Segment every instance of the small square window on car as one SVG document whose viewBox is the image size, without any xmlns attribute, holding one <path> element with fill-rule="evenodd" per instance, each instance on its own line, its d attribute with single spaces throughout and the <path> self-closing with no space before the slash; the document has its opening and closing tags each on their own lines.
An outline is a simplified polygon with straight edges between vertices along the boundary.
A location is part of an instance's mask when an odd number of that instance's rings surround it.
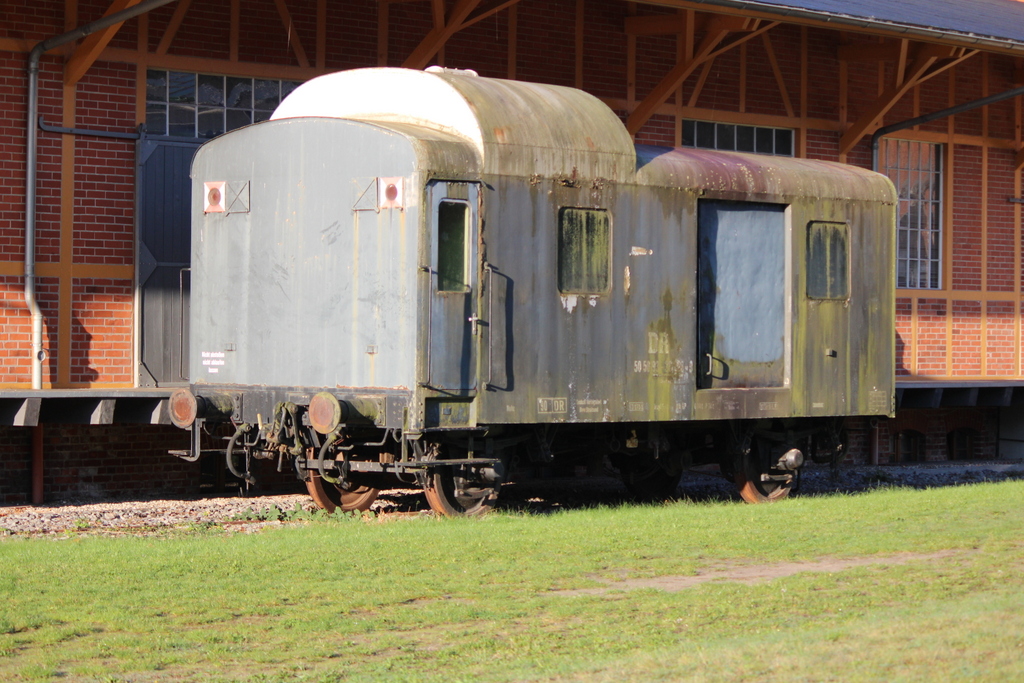
<svg viewBox="0 0 1024 683">
<path fill-rule="evenodd" d="M 564 294 L 593 294 L 607 292 L 610 284 L 610 214 L 604 210 L 573 208 L 562 208 L 559 213 L 558 242 L 558 290 Z"/>
<path fill-rule="evenodd" d="M 848 259 L 849 227 L 844 223 L 812 221 L 808 226 L 806 263 L 807 297 L 816 299 L 846 300 L 849 296 Z"/>
<path fill-rule="evenodd" d="M 468 239 L 470 215 L 469 205 L 463 200 L 442 200 L 438 206 L 437 291 L 444 292 L 466 292 L 469 286 L 467 269 L 468 261 Z"/>
</svg>

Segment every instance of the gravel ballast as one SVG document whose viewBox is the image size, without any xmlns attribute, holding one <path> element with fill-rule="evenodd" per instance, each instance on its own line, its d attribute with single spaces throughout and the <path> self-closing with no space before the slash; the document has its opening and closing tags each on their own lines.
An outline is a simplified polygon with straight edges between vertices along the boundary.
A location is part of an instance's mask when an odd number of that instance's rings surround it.
<svg viewBox="0 0 1024 683">
<path fill-rule="evenodd" d="M 250 532 L 304 518 L 298 511 L 312 512 L 315 507 L 307 495 L 298 493 L 249 497 L 226 497 L 183 500 L 129 500 L 90 502 L 68 500 L 40 506 L 0 507 L 0 536 L 100 534 L 149 534 L 197 527 L 221 527 L 228 532 Z M 856 493 L 883 487 L 931 488 L 1024 478 L 1024 462 L 991 462 L 982 464 L 940 463 L 926 465 L 842 468 L 834 472 L 827 467 L 808 467 L 802 474 L 798 490 L 792 495 L 821 495 L 835 493 Z M 607 478 L 545 481 L 541 480 L 512 484 L 503 490 L 500 506 L 538 513 L 597 504 L 616 504 L 628 500 L 618 480 Z M 679 496 L 696 501 L 738 499 L 734 484 L 712 473 L 686 472 L 680 485 Z M 431 514 L 419 492 L 414 490 L 385 491 L 374 505 L 375 519 Z"/>
</svg>

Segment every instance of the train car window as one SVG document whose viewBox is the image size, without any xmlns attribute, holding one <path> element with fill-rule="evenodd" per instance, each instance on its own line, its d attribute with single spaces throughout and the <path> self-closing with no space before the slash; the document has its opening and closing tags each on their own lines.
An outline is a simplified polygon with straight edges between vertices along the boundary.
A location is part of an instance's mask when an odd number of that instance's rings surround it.
<svg viewBox="0 0 1024 683">
<path fill-rule="evenodd" d="M 809 224 L 807 236 L 806 290 L 808 298 L 817 299 L 844 300 L 849 297 L 848 236 L 848 226 L 844 223 L 814 221 Z"/>
<path fill-rule="evenodd" d="M 610 280 L 610 217 L 608 211 L 576 208 L 562 208 L 559 213 L 558 250 L 558 290 L 564 294 L 593 294 L 608 292 Z"/>
<path fill-rule="evenodd" d="M 438 220 L 437 287 L 438 291 L 465 292 L 469 286 L 467 270 L 467 255 L 470 212 L 468 204 L 464 201 L 442 200 L 438 207 Z"/>
</svg>

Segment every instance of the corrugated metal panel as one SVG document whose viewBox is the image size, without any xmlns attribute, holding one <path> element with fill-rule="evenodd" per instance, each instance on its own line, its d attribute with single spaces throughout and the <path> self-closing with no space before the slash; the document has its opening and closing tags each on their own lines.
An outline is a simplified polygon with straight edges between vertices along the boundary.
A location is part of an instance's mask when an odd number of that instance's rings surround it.
<svg viewBox="0 0 1024 683">
<path fill-rule="evenodd" d="M 819 19 L 840 24 L 874 25 L 880 28 L 896 31 L 942 33 L 947 38 L 960 38 L 971 43 L 986 39 L 1009 43 L 1006 47 L 1024 47 L 1024 4 L 1015 0 L 962 0 L 946 2 L 926 0 L 814 0 L 775 2 L 768 0 L 745 2 L 736 0 L 698 0 L 707 5 L 739 8 L 767 12 L 789 17 L 819 15 Z"/>
</svg>

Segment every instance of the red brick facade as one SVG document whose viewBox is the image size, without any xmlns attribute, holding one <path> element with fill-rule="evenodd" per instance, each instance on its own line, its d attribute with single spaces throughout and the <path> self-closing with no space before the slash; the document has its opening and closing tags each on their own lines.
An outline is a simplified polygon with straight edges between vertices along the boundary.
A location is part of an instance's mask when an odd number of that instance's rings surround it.
<svg viewBox="0 0 1024 683">
<path fill-rule="evenodd" d="M 434 26 L 430 2 L 329 2 L 324 21 L 318 21 L 316 0 L 287 0 L 289 28 L 271 0 L 244 2 L 237 26 L 232 26 L 229 3 L 193 3 L 175 28 L 176 2 L 126 23 L 76 84 L 64 87 L 66 53 L 46 55 L 41 62 L 39 112 L 49 124 L 131 133 L 143 120 L 145 67 L 301 80 L 325 71 L 383 64 L 400 66 Z M 1021 145 L 1021 105 L 1018 98 L 904 131 L 896 136 L 944 144 L 943 289 L 899 291 L 897 303 L 897 375 L 901 378 L 976 380 L 1021 378 L 1021 205 L 1006 201 L 1021 194 L 1021 177 L 1014 158 Z M 37 229 L 39 296 L 46 317 L 44 383 L 56 387 L 131 387 L 135 374 L 135 151 L 132 141 L 39 133 Z M 681 118 L 794 128 L 797 155 L 870 166 L 869 134 L 842 155 L 842 137 L 896 77 L 896 60 L 839 60 L 839 45 L 898 45 L 897 39 L 784 23 L 725 52 L 693 72 L 639 130 L 637 142 L 678 145 Z M 625 118 L 700 39 L 699 28 L 688 47 L 682 35 L 627 34 L 628 17 L 650 15 L 701 20 L 711 6 L 695 5 L 689 12 L 610 0 L 523 1 L 454 33 L 433 61 L 476 70 L 482 75 L 579 86 L 603 98 Z M 79 0 L 76 17 L 64 14 L 75 2 L 11 0 L 0 13 L 0 390 L 28 386 L 30 324 L 22 295 L 27 51 L 38 41 L 101 16 L 109 4 L 104 0 Z M 883 117 L 888 124 L 1016 86 L 1019 72 L 1011 56 L 977 53 L 908 91 Z M 4 431 L 5 448 L 16 450 L 20 431 Z M 164 458 L 168 472 L 179 465 Z"/>
</svg>

